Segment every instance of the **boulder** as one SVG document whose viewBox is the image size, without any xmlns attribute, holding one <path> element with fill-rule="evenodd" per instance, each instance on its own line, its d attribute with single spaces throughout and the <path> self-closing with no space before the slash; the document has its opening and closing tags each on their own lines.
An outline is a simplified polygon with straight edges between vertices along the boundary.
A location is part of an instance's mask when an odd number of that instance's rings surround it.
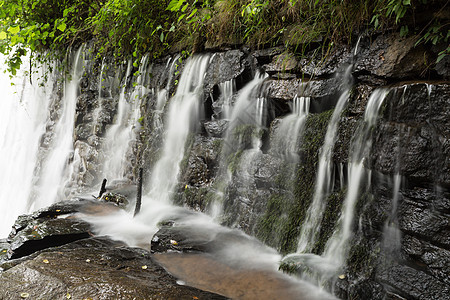
<svg viewBox="0 0 450 300">
<path fill-rule="evenodd" d="M 17 299 L 21 298 L 40 299 L 60 299 L 64 298 L 71 299 L 193 299 L 226 299 L 221 296 L 186 286 L 177 284 L 176 278 L 170 275 L 161 267 L 154 262 L 148 251 L 137 248 L 130 248 L 120 243 L 112 241 L 106 238 L 88 238 L 71 243 L 67 245 L 42 251 L 34 255 L 27 260 L 5 271 L 0 274 L 0 299 Z"/>
</svg>

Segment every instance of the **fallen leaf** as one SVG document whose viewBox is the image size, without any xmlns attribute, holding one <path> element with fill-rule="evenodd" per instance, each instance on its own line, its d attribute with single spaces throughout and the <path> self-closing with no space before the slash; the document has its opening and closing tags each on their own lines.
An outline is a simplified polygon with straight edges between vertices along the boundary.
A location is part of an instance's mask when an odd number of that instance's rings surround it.
<svg viewBox="0 0 450 300">
<path fill-rule="evenodd" d="M 178 242 L 174 240 L 170 240 L 170 242 L 171 244 L 176 246 L 177 244 L 178 246 Z"/>
<path fill-rule="evenodd" d="M 67 299 L 71 299 L 71 295 L 68 293 L 67 292 L 66 297 Z"/>
<path fill-rule="evenodd" d="M 148 268 L 148 267 L 149 266 L 146 265 L 142 266 L 142 270 L 143 268 L 144 270 Z"/>
<path fill-rule="evenodd" d="M 44 258 L 43 263 L 48 264 L 49 262 L 46 258 L 45 260 Z"/>
<path fill-rule="evenodd" d="M 88 264 L 91 260 L 90 259 L 86 259 L 86 261 Z"/>
<path fill-rule="evenodd" d="M 342 274 L 337 277 L 340 279 L 345 279 L 346 276 L 343 274 Z"/>
<path fill-rule="evenodd" d="M 58 212 L 62 212 L 61 211 L 60 209 L 58 209 L 54 211 Z"/>
<path fill-rule="evenodd" d="M 20 294 L 20 297 L 23 298 L 28 298 L 30 296 L 29 293 L 24 292 Z"/>
<path fill-rule="evenodd" d="M 198 300 L 199 298 L 195 296 L 193 296 L 193 299 Z"/>
</svg>

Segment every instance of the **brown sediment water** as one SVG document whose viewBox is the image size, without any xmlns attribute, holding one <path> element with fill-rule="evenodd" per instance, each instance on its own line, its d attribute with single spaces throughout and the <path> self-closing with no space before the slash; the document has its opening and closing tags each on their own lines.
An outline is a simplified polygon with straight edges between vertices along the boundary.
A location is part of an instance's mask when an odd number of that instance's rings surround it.
<svg viewBox="0 0 450 300">
<path fill-rule="evenodd" d="M 231 267 L 226 264 L 219 261 L 209 254 L 201 253 L 159 253 L 153 255 L 154 259 L 159 263 L 170 273 L 181 280 L 186 284 L 204 290 L 220 294 L 233 299 L 251 300 L 258 299 L 283 299 L 287 300 L 294 299 L 300 300 L 305 299 L 324 299 L 319 296 L 315 297 L 307 291 L 302 292 L 302 288 L 307 289 L 306 284 L 292 279 L 286 275 L 276 271 L 254 268 L 241 268 Z"/>
</svg>

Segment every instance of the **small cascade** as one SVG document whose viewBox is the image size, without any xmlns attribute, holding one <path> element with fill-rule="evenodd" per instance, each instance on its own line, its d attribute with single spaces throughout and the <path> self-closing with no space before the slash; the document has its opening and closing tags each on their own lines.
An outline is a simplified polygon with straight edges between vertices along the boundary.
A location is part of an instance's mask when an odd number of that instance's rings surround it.
<svg viewBox="0 0 450 300">
<path fill-rule="evenodd" d="M 168 99 L 168 91 L 169 91 L 172 84 L 174 72 L 178 62 L 180 55 L 176 55 L 174 59 L 170 58 L 167 61 L 166 68 L 168 71 L 169 76 L 168 77 L 167 82 L 165 87 L 157 91 L 157 102 L 156 109 L 154 109 L 158 112 L 162 112 L 165 106 Z"/>
<path fill-rule="evenodd" d="M 64 197 L 64 188 L 66 184 L 70 179 L 70 170 L 68 167 L 73 159 L 74 155 L 73 143 L 76 103 L 79 92 L 79 82 L 83 72 L 85 62 L 83 57 L 84 48 L 82 45 L 73 55 L 71 66 L 71 73 L 64 83 L 64 93 L 62 99 L 58 99 L 61 105 L 58 118 L 53 126 L 49 147 L 42 161 L 42 164 L 35 175 L 38 180 L 36 186 L 37 187 L 31 204 L 30 211 L 50 204 Z"/>
<path fill-rule="evenodd" d="M 383 242 L 382 240 L 383 249 L 386 253 L 390 254 L 390 258 L 394 258 L 400 250 L 401 244 L 401 233 L 398 224 L 397 212 L 398 210 L 398 202 L 400 194 L 400 189 L 402 180 L 401 175 L 397 173 L 394 176 L 393 189 L 391 210 L 390 214 L 387 219 L 384 226 L 383 231 Z"/>
<path fill-rule="evenodd" d="M 342 93 L 334 110 L 326 132 L 324 143 L 320 151 L 318 168 L 314 194 L 312 202 L 306 214 L 305 220 L 303 223 L 297 249 L 297 253 L 311 252 L 319 232 L 323 213 L 326 205 L 326 200 L 333 187 L 333 168 L 332 153 L 336 141 L 340 117 L 347 104 L 349 96 L 349 88 Z"/>
<path fill-rule="evenodd" d="M 225 137 L 223 153 L 227 155 L 247 148 L 260 148 L 260 139 L 258 134 L 263 124 L 265 117 L 265 112 L 266 102 L 265 98 L 260 96 L 260 89 L 261 85 L 265 79 L 267 75 L 257 72 L 253 80 L 250 82 L 240 91 L 232 111 Z M 249 135 L 251 138 L 251 142 L 248 139 Z M 245 145 L 249 143 L 250 142 L 250 145 Z"/>
<path fill-rule="evenodd" d="M 234 78 L 230 80 L 219 84 L 220 94 L 221 92 L 220 101 L 222 104 L 222 119 L 229 120 L 231 117 L 233 106 L 233 96 L 236 90 L 236 86 Z"/>
<path fill-rule="evenodd" d="M 105 59 L 102 59 L 102 62 L 99 74 L 97 89 L 98 93 L 97 105 L 98 105 L 94 110 L 92 124 L 93 122 L 91 134 L 96 134 L 98 130 L 99 123 L 99 117 L 103 107 L 103 103 L 104 99 L 102 95 L 102 90 L 103 90 L 102 86 L 103 82 L 103 77 L 105 66 Z"/>
<path fill-rule="evenodd" d="M 299 97 L 296 95 L 293 100 L 292 107 L 292 113 L 283 118 L 274 132 L 274 136 L 271 149 L 275 155 L 279 155 L 284 158 L 284 160 L 296 163 L 299 161 L 298 148 L 299 150 L 299 143 L 302 137 L 307 116 L 309 112 L 310 102 L 310 97 Z"/>
<path fill-rule="evenodd" d="M 244 171 L 247 174 L 254 159 L 261 151 L 261 136 L 266 120 L 267 100 L 261 94 L 261 87 L 267 75 L 257 72 L 254 77 L 239 93 L 230 115 L 228 127 L 225 136 L 221 154 L 220 170 L 219 171 L 221 178 L 221 188 L 215 192 L 214 199 L 210 205 L 210 214 L 215 218 L 221 217 L 223 213 L 223 207 L 226 189 L 232 180 L 232 173 L 228 166 L 231 160 L 235 160 L 243 161 L 245 165 L 241 166 L 233 166 L 237 169 Z M 246 177 L 251 177 L 248 173 Z"/>
<path fill-rule="evenodd" d="M 49 107 L 53 97 L 53 83 L 54 75 L 47 65 L 40 65 L 31 76 L 25 71 L 29 57 L 23 61 L 22 67 L 12 81 L 9 78 L 9 74 L 4 72 L 3 66 L 0 66 L 0 89 L 4 95 L 1 100 L 0 119 L 0 165 L 2 169 L 0 173 L 0 180 L 2 188 L 0 195 L 0 238 L 6 237 L 18 215 L 30 212 L 28 201 L 33 188 L 33 171 L 39 163 L 39 148 L 42 136 L 45 132 L 47 120 L 49 116 Z M 39 85 L 42 76 L 49 74 L 45 87 Z M 4 57 L 0 55 L 0 60 L 4 61 Z"/>
<path fill-rule="evenodd" d="M 196 130 L 200 120 L 201 109 L 200 109 L 203 92 L 203 84 L 206 72 L 210 59 L 210 55 L 194 56 L 189 59 L 181 76 L 176 93 L 170 100 L 167 117 L 165 124 L 165 129 L 164 144 L 162 150 L 162 155 L 154 167 L 150 181 L 148 197 L 152 200 L 164 203 L 171 203 L 171 194 L 177 183 L 180 170 L 180 165 L 185 153 L 185 145 L 190 133 Z M 143 213 L 145 214 L 145 202 Z"/>
<path fill-rule="evenodd" d="M 369 174 L 364 169 L 365 161 L 369 154 L 372 144 L 371 134 L 377 120 L 379 110 L 388 92 L 386 89 L 376 89 L 370 97 L 365 111 L 363 124 L 359 126 L 351 144 L 348 171 L 349 177 L 347 193 L 343 205 L 340 218 L 333 234 L 326 244 L 323 256 L 332 268 L 330 271 L 335 271 L 341 268 L 345 262 L 348 251 L 348 243 L 353 233 L 352 228 L 355 207 L 359 194 L 361 184 L 366 178 L 369 183 Z"/>
<path fill-rule="evenodd" d="M 118 106 L 118 112 L 115 120 L 112 126 L 106 132 L 102 148 L 105 156 L 105 161 L 103 165 L 103 171 L 102 175 L 109 180 L 116 180 L 124 178 L 125 174 L 129 168 L 129 162 L 127 158 L 127 154 L 131 146 L 131 144 L 135 139 L 135 134 L 134 129 L 139 125 L 138 121 L 140 112 L 140 105 L 141 99 L 146 92 L 145 83 L 148 65 L 148 57 L 144 56 L 141 61 L 137 78 L 134 78 L 134 87 L 130 93 L 127 92 L 127 87 L 126 83 L 131 73 L 132 66 L 129 60 L 126 72 L 122 85 L 121 91 L 119 95 Z"/>
</svg>

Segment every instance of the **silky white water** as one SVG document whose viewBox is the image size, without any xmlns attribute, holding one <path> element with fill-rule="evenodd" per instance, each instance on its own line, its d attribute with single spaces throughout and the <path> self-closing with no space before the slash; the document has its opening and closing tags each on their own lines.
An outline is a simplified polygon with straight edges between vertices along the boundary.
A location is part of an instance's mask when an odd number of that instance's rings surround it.
<svg viewBox="0 0 450 300">
<path fill-rule="evenodd" d="M 352 229 L 356 202 L 360 193 L 361 184 L 365 179 L 369 184 L 370 172 L 364 169 L 364 164 L 370 152 L 372 144 L 372 138 L 371 134 L 376 122 L 379 110 L 388 92 L 386 89 L 377 89 L 370 96 L 364 115 L 364 120 L 359 126 L 352 141 L 350 149 L 348 171 L 349 176 L 347 192 L 342 207 L 339 219 L 332 235 L 327 242 L 322 256 L 310 253 L 301 253 L 291 254 L 282 259 L 286 262 L 299 263 L 314 271 L 311 273 L 304 273 L 303 278 L 311 281 L 320 286 L 331 280 L 337 280 L 337 274 L 345 263 L 347 258 L 349 243 L 353 234 Z"/>
<path fill-rule="evenodd" d="M 73 55 L 72 61 L 71 74 L 64 80 L 63 95 L 61 102 L 61 106 L 58 114 L 58 118 L 55 122 L 51 140 L 47 151 L 42 159 L 42 165 L 37 175 L 39 179 L 36 185 L 36 193 L 33 198 L 32 209 L 46 206 L 56 201 L 64 199 L 64 188 L 66 184 L 70 179 L 70 170 L 68 167 L 73 156 L 73 139 L 76 103 L 79 92 L 79 81 L 83 72 L 84 61 L 83 56 L 84 47 L 80 47 Z"/>
<path fill-rule="evenodd" d="M 225 135 L 221 155 L 220 168 L 219 172 L 222 177 L 222 181 L 221 188 L 215 192 L 215 196 L 209 207 L 209 212 L 212 217 L 219 220 L 223 215 L 223 211 L 225 191 L 232 179 L 232 174 L 228 167 L 228 160 L 230 155 L 235 155 L 239 151 L 244 151 L 243 156 L 241 160 L 248 165 L 252 163 L 253 159 L 257 156 L 260 151 L 261 144 L 260 133 L 265 124 L 266 112 L 266 99 L 261 94 L 261 86 L 267 76 L 268 75 L 257 72 L 252 80 L 240 90 L 236 100 L 231 110 L 228 126 Z M 248 140 L 250 134 L 250 141 Z"/>
<path fill-rule="evenodd" d="M 105 159 L 103 166 L 102 177 L 106 178 L 110 181 L 123 178 L 126 171 L 127 164 L 126 155 L 129 148 L 129 144 L 134 138 L 134 127 L 138 119 L 140 99 L 133 100 L 131 95 L 127 93 L 126 83 L 131 73 L 132 66 L 130 61 L 128 61 L 127 67 L 119 96 L 117 114 L 111 126 L 107 129 L 102 147 Z M 142 72 L 146 65 L 142 64 L 138 72 Z M 136 87 L 143 83 L 138 81 Z"/>
<path fill-rule="evenodd" d="M 222 104 L 222 118 L 227 120 L 231 118 L 231 116 L 233 108 L 233 96 L 236 90 L 236 86 L 235 81 L 236 80 L 232 79 L 230 80 L 229 80 L 219 84 L 219 88 L 221 93 L 220 100 Z"/>
<path fill-rule="evenodd" d="M 340 117 L 348 101 L 349 95 L 349 90 L 345 90 L 341 95 L 335 108 L 328 126 L 323 145 L 320 151 L 319 158 L 319 163 L 315 185 L 313 200 L 306 213 L 305 219 L 302 225 L 297 249 L 297 253 L 301 253 L 310 252 L 316 241 L 319 232 L 323 214 L 326 204 L 326 199 L 331 191 L 333 183 L 333 175 L 332 177 L 333 167 L 332 154 L 336 139 Z"/>
<path fill-rule="evenodd" d="M 0 89 L 3 95 L 0 104 L 0 164 L 1 168 L 0 179 L 2 190 L 0 194 L 0 204 L 2 208 L 0 212 L 0 238 L 5 237 L 10 231 L 11 227 L 18 215 L 30 212 L 29 196 L 32 191 L 34 178 L 33 174 L 39 160 L 39 148 L 41 138 L 46 129 L 46 125 L 49 114 L 49 106 L 53 98 L 52 92 L 53 88 L 53 75 L 46 65 L 38 66 L 35 72 L 29 76 L 26 66 L 29 65 L 27 56 L 24 60 L 22 67 L 11 81 L 4 65 L 0 65 Z M 48 71 L 49 79 L 44 87 L 40 87 L 41 77 Z M 3 64 L 4 57 L 0 55 L 0 60 Z"/>
<path fill-rule="evenodd" d="M 345 262 L 348 251 L 348 243 L 353 233 L 352 227 L 355 205 L 358 198 L 361 183 L 364 178 L 364 163 L 368 156 L 372 145 L 371 133 L 377 119 L 379 110 L 387 94 L 387 89 L 377 89 L 371 94 L 365 111 L 363 124 L 358 128 L 351 145 L 349 159 L 349 164 L 348 168 L 349 180 L 347 193 L 343 205 L 340 217 L 336 229 L 331 237 L 326 244 L 323 256 L 334 265 L 336 269 L 340 268 Z M 366 177 L 367 181 L 370 178 Z"/>
<path fill-rule="evenodd" d="M 185 146 L 189 133 L 195 131 L 199 123 L 201 110 L 200 106 L 203 93 L 203 84 L 206 72 L 210 59 L 208 55 L 202 56 L 195 56 L 189 59 L 181 76 L 176 93 L 170 100 L 167 117 L 165 124 L 164 144 L 162 150 L 162 156 L 158 161 L 153 169 L 149 185 L 149 198 L 167 203 L 171 203 L 171 194 L 178 181 L 178 176 L 180 169 L 180 163 L 183 158 L 185 150 Z M 143 203 L 143 215 L 147 204 Z"/>
<path fill-rule="evenodd" d="M 281 156 L 284 160 L 296 163 L 299 161 L 298 149 L 300 141 L 303 135 L 307 116 L 309 112 L 310 102 L 310 97 L 299 97 L 296 95 L 293 100 L 292 107 L 292 113 L 280 120 L 280 123 L 274 132 L 274 136 L 271 148 L 273 154 Z"/>
</svg>

